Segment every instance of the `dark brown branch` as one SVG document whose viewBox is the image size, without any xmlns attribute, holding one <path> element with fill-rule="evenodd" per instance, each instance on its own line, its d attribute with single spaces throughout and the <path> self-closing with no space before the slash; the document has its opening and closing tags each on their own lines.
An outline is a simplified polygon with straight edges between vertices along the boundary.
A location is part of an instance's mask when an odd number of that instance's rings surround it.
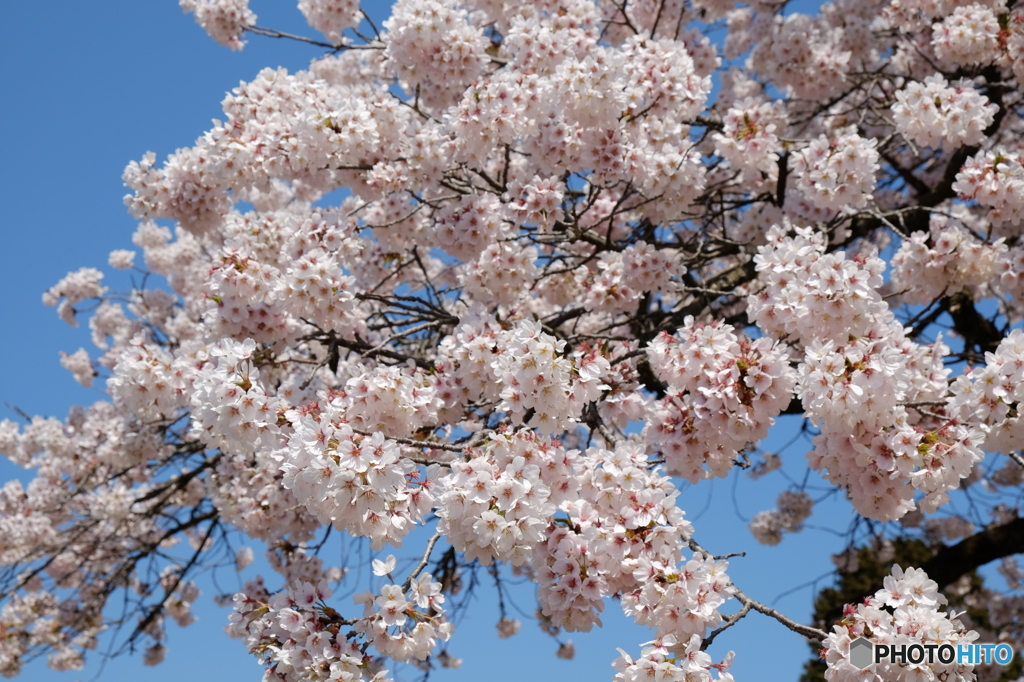
<svg viewBox="0 0 1024 682">
<path fill-rule="evenodd" d="M 212 520 L 200 542 L 185 566 L 179 570 L 172 584 L 165 588 L 165 592 L 159 603 L 152 606 L 146 616 L 142 618 L 126 641 L 124 646 L 131 646 L 146 629 L 162 612 L 168 601 L 173 595 L 202 554 L 207 548 L 207 544 L 219 522 L 219 518 L 215 512 L 211 512 L 198 518 L 208 517 Z M 197 524 L 200 519 L 196 519 Z"/>
<path fill-rule="evenodd" d="M 779 155 L 778 164 L 778 175 L 775 200 L 775 205 L 781 208 L 784 206 L 789 168 L 788 163 L 789 152 L 785 152 Z"/>
<path fill-rule="evenodd" d="M 954 545 L 944 547 L 921 567 L 941 588 L 954 582 L 964 575 L 994 560 L 1024 552 L 1024 518 L 1017 518 L 1007 523 L 989 528 L 965 539 Z"/>
<path fill-rule="evenodd" d="M 965 289 L 943 300 L 945 308 L 953 319 L 954 330 L 964 339 L 965 351 L 977 347 L 982 352 L 994 352 L 1003 338 L 1003 333 L 998 330 L 993 322 L 980 314 L 975 307 L 972 295 L 969 290 Z"/>
<path fill-rule="evenodd" d="M 433 369 L 433 363 L 420 357 L 416 357 L 400 353 L 387 349 L 377 349 L 366 342 L 352 341 L 338 338 L 336 341 L 338 346 L 342 347 L 361 354 L 365 357 L 384 357 L 402 362 L 406 362 L 411 359 L 418 366 L 425 369 Z"/>
<path fill-rule="evenodd" d="M 714 294 L 722 295 L 728 293 L 737 287 L 753 280 L 757 275 L 755 264 L 752 259 L 707 279 L 703 283 L 703 288 L 711 293 L 700 297 L 690 304 L 678 310 L 672 312 L 655 324 L 650 330 L 633 330 L 642 343 L 647 343 L 661 331 L 673 332 L 677 328 L 682 325 L 686 317 L 698 315 L 706 308 Z M 654 312 L 649 318 L 654 319 L 658 316 Z"/>
</svg>

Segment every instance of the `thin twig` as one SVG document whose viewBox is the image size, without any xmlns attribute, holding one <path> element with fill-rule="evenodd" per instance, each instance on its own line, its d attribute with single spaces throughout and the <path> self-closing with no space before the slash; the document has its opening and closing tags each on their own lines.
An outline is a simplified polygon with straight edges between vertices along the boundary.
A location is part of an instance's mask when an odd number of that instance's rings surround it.
<svg viewBox="0 0 1024 682">
<path fill-rule="evenodd" d="M 791 619 L 780 612 L 766 605 L 751 598 L 741 591 L 734 583 L 730 583 L 734 597 L 744 605 L 776 620 L 791 630 L 813 641 L 824 642 L 829 635 L 822 630 L 801 624 Z M 688 542 L 691 549 L 713 558 L 723 558 L 711 554 L 692 538 L 688 538 Z"/>
<path fill-rule="evenodd" d="M 700 648 L 703 651 L 707 649 L 718 635 L 725 630 L 731 627 L 750 612 L 751 604 L 744 604 L 741 610 L 732 616 L 728 617 L 725 623 L 710 633 L 702 642 Z"/>
<path fill-rule="evenodd" d="M 403 584 L 401 589 L 403 593 L 408 590 L 412 583 L 429 562 L 429 559 L 433 549 L 439 539 L 443 535 L 439 528 L 431 538 L 427 545 L 424 553 L 419 563 Z"/>
<path fill-rule="evenodd" d="M 271 38 L 282 38 L 294 40 L 333 50 L 348 46 L 336 45 L 313 39 L 259 26 L 254 25 L 245 27 L 245 31 Z"/>
<path fill-rule="evenodd" d="M 389 439 L 400 444 L 416 447 L 443 450 L 459 453 L 463 453 L 465 446 L 455 445 L 438 441 L 420 440 L 398 437 L 394 437 L 388 436 Z M 371 433 L 354 429 L 354 432 L 366 436 L 374 435 Z M 431 463 L 445 464 L 442 462 L 428 462 Z"/>
<path fill-rule="evenodd" d="M 1016 463 L 1022 467 L 1024 467 L 1024 458 L 1020 454 L 1016 452 L 1011 450 L 1006 452 L 1005 454 Z"/>
</svg>

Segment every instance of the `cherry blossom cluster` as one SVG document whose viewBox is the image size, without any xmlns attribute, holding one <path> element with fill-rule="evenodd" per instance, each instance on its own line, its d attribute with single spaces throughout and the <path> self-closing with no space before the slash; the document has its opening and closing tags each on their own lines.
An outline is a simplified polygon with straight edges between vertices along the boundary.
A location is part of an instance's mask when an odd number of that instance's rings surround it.
<svg viewBox="0 0 1024 682">
<path fill-rule="evenodd" d="M 623 610 L 640 624 L 650 625 L 663 635 L 674 635 L 681 638 L 702 637 L 708 630 L 722 624 L 723 617 L 717 608 L 732 598 L 733 591 L 726 570 L 727 562 L 698 554 L 676 567 L 641 560 L 633 575 L 640 587 L 623 596 Z"/>
<path fill-rule="evenodd" d="M 458 551 L 463 552 L 468 559 L 479 559 L 483 565 L 490 565 L 494 559 L 520 566 L 530 559 L 534 545 L 544 540 L 544 529 L 555 507 L 550 500 L 550 489 L 541 478 L 541 466 L 546 464 L 544 455 L 533 453 L 529 460 L 516 451 L 529 452 L 529 442 L 514 436 L 508 444 L 505 437 L 499 437 L 492 454 L 480 456 L 464 462 L 455 461 L 450 464 L 450 473 L 441 478 L 437 513 L 441 520 L 439 528 Z M 565 476 L 570 470 L 556 472 Z M 551 461 L 556 468 L 559 462 Z"/>
<path fill-rule="evenodd" d="M 696 634 L 682 641 L 671 635 L 664 635 L 649 643 L 642 649 L 640 657 L 635 660 L 623 650 L 619 648 L 620 656 L 613 664 L 617 672 L 613 678 L 614 682 L 640 682 L 653 679 L 671 682 L 688 682 L 692 680 L 720 680 L 724 682 L 732 682 L 734 678 L 728 671 L 732 662 L 733 652 L 729 653 L 721 663 L 713 663 L 710 655 L 701 650 L 701 639 Z"/>
<path fill-rule="evenodd" d="M 757 462 L 748 470 L 747 475 L 751 478 L 756 480 L 782 468 L 782 458 L 776 453 L 765 452 L 761 454 L 761 461 Z"/>
<path fill-rule="evenodd" d="M 78 641 L 66 641 L 62 627 L 75 619 L 76 615 L 69 605 L 59 603 L 55 595 L 45 592 L 36 592 L 9 600 L 0 610 L 0 624 L 6 633 L 24 633 L 23 637 L 5 636 L 0 642 L 0 673 L 5 677 L 13 677 L 20 673 L 23 663 L 33 649 L 43 646 L 51 647 L 52 651 L 47 658 L 48 666 L 58 671 L 81 670 L 84 666 L 84 659 L 74 645 L 86 643 L 95 638 L 103 628 L 95 627 L 83 633 Z"/>
<path fill-rule="evenodd" d="M 312 538 L 320 524 L 316 515 L 300 503 L 293 491 L 283 486 L 283 475 L 278 457 L 262 449 L 253 454 L 243 452 L 221 457 L 216 463 L 208 482 L 207 492 L 219 509 L 224 520 L 239 528 L 250 537 L 263 540 L 271 540 L 282 533 L 293 542 L 305 542 Z M 289 576 L 290 567 L 296 563 L 277 565 L 276 571 Z"/>
<path fill-rule="evenodd" d="M 433 423 L 436 416 L 434 387 L 422 373 L 398 367 L 378 367 L 347 380 L 345 393 L 350 402 L 346 412 L 354 427 L 364 431 L 386 433 L 392 435 L 404 435 L 417 430 L 426 424 Z"/>
<path fill-rule="evenodd" d="M 473 26 L 467 21 L 468 13 L 450 0 L 398 0 L 392 10 L 392 16 L 382 25 L 386 30 L 384 55 L 386 66 L 411 87 L 424 86 L 439 88 L 468 85 L 480 75 L 487 61 L 487 42 L 479 28 Z"/>
<path fill-rule="evenodd" d="M 986 364 L 975 368 L 956 378 L 951 387 L 950 405 L 953 412 L 966 422 L 976 424 L 984 434 L 983 448 L 988 451 L 1004 453 L 1019 449 L 1024 435 L 1024 421 L 1018 411 L 1024 395 L 1024 333 L 1017 328 L 1002 340 L 994 353 L 986 354 Z"/>
<path fill-rule="evenodd" d="M 800 366 L 800 397 L 807 415 L 821 424 L 821 433 L 814 438 L 815 450 L 808 455 L 812 468 L 824 470 L 829 481 L 847 488 L 857 511 L 870 518 L 896 519 L 915 508 L 914 490 L 925 493 L 921 505 L 930 512 L 948 500 L 947 492 L 956 488 L 983 456 L 978 447 L 984 435 L 970 424 L 956 421 L 923 421 L 907 412 L 900 402 L 945 399 L 947 370 L 941 360 L 949 349 L 939 341 L 929 348 L 909 341 L 878 292 L 885 262 L 874 256 L 859 256 L 848 262 L 843 254 L 824 254 L 824 242 L 808 229 L 798 229 L 792 238 L 781 227 L 769 231 L 769 244 L 760 248 L 756 261 L 766 288 L 748 302 L 762 329 L 776 329 L 800 339 L 813 339 L 804 349 L 804 361 Z"/>
<path fill-rule="evenodd" d="M 626 354 L 634 354 L 630 358 L 611 364 L 609 371 L 605 376 L 605 382 L 609 387 L 602 395 L 602 399 L 597 405 L 598 414 L 604 422 L 621 431 L 625 431 L 631 422 L 643 421 L 649 398 L 637 390 L 641 384 L 638 367 L 641 356 L 637 353 L 640 344 L 635 341 L 621 346 L 614 351 Z"/>
<path fill-rule="evenodd" d="M 280 299 L 288 299 L 294 314 L 324 328 L 337 328 L 345 325 L 350 317 L 353 297 L 349 290 L 354 282 L 353 278 L 344 274 L 336 256 L 321 247 L 316 247 L 305 252 L 293 261 L 277 282 L 276 296 Z"/>
<path fill-rule="evenodd" d="M 1017 11 L 1006 16 L 1006 34 L 1001 34 L 1000 38 L 1001 42 L 1000 46 L 1005 50 L 1005 57 L 1009 60 L 1013 75 L 1019 82 L 1024 76 L 1024 13 Z"/>
<path fill-rule="evenodd" d="M 179 4 L 185 12 L 194 14 L 196 22 L 217 42 L 234 50 L 241 50 L 246 43 L 240 37 L 246 28 L 255 24 L 257 17 L 248 7 L 249 0 L 179 0 Z"/>
<path fill-rule="evenodd" d="M 598 399 L 605 386 L 601 381 L 608 368 L 608 360 L 596 353 L 582 354 L 578 352 L 566 358 L 564 341 L 560 341 L 545 332 L 534 322 L 523 320 L 517 324 L 505 340 L 506 344 L 492 362 L 492 368 L 501 387 L 499 408 L 511 415 L 516 422 L 536 426 L 541 433 L 550 434 L 566 430 L 578 419 L 585 405 Z"/>
<path fill-rule="evenodd" d="M 982 150 L 967 160 L 957 176 L 952 189 L 960 194 L 961 198 L 975 200 L 980 204 L 990 208 L 986 217 L 996 226 L 1012 225 L 1017 227 L 1024 219 L 1024 167 L 1021 163 L 1019 154 L 1002 150 L 992 151 Z"/>
<path fill-rule="evenodd" d="M 326 603 L 333 593 L 324 580 L 315 585 L 307 582 L 294 583 L 288 590 L 271 595 L 239 593 L 234 596 L 235 611 L 231 616 L 230 634 L 245 641 L 249 650 L 267 665 L 267 678 L 289 682 L 300 682 L 329 679 L 353 682 L 364 679 L 363 675 L 369 671 L 374 680 L 387 680 L 386 670 L 376 671 L 374 661 L 357 640 L 361 637 L 383 655 L 397 661 L 423 660 L 430 655 L 438 639 L 446 641 L 454 628 L 444 618 L 439 584 L 432 581 L 429 572 L 410 580 L 406 589 L 394 584 L 385 585 L 379 594 L 369 592 L 355 596 L 355 602 L 364 606 L 363 617 L 347 620 Z M 352 632 L 342 632 L 341 628 L 349 626 Z"/>
<path fill-rule="evenodd" d="M 790 236 L 789 225 L 775 225 L 768 232 L 766 245 L 759 248 L 755 261 L 765 288 L 749 298 L 750 315 L 762 330 L 771 333 L 788 335 L 797 339 L 844 341 L 849 338 L 867 336 L 870 331 L 888 311 L 876 290 L 883 282 L 884 261 L 876 257 L 848 259 L 845 252 L 827 253 L 823 234 L 809 228 L 794 228 Z"/>
<path fill-rule="evenodd" d="M 110 253 L 108 260 L 109 265 L 115 269 L 124 270 L 129 269 L 133 267 L 136 254 L 134 250 L 120 249 L 116 249 Z"/>
<path fill-rule="evenodd" d="M 966 630 L 952 612 L 943 612 L 938 609 L 947 604 L 947 598 L 938 591 L 938 585 L 919 569 L 909 568 L 905 571 L 896 564 L 884 581 L 884 587 L 860 604 L 849 604 L 845 607 L 843 620 L 833 628 L 824 646 L 824 658 L 828 665 L 826 679 L 830 682 L 844 682 L 848 680 L 863 680 L 868 673 L 881 680 L 928 679 L 973 680 L 973 663 L 942 663 L 937 657 L 917 663 L 881 661 L 861 670 L 849 662 L 850 643 L 859 637 L 869 637 L 873 643 L 896 646 L 917 644 L 929 646 L 970 644 L 978 637 L 976 632 Z"/>
<path fill-rule="evenodd" d="M 685 273 L 685 269 L 671 253 L 655 249 L 642 241 L 628 247 L 623 252 L 606 252 L 602 253 L 592 280 L 586 283 L 588 305 L 612 313 L 626 312 L 636 307 L 637 303 L 645 293 L 661 290 L 668 292 L 672 289 L 673 280 Z"/>
<path fill-rule="evenodd" d="M 76 381 L 84 387 L 90 387 L 97 373 L 92 366 L 88 353 L 84 348 L 80 348 L 79 350 L 71 354 L 61 352 L 61 365 L 72 373 Z"/>
<path fill-rule="evenodd" d="M 723 131 L 714 135 L 716 145 L 715 151 L 738 169 L 770 173 L 776 170 L 778 153 L 783 149 L 777 135 L 785 129 L 785 112 L 778 104 L 749 98 L 737 102 L 731 107 L 723 118 Z"/>
<path fill-rule="evenodd" d="M 403 456 L 397 444 L 378 431 L 371 436 L 358 434 L 344 417 L 347 413 L 339 397 L 291 411 L 285 417 L 293 422 L 294 429 L 285 449 L 277 454 L 283 474 L 282 486 L 292 492 L 301 504 L 323 524 L 333 524 L 337 529 L 355 536 L 368 537 L 376 550 L 388 543 L 399 546 L 417 521 L 421 522 L 435 504 L 433 488 L 436 484 L 436 466 L 421 477 L 415 464 Z"/>
<path fill-rule="evenodd" d="M 344 217 L 336 210 L 309 211 L 309 206 L 293 205 L 260 215 L 231 212 L 225 215 L 226 245 L 201 247 L 192 235 L 179 232 L 177 241 L 169 243 L 170 231 L 145 222 L 136 235 L 150 269 L 170 275 L 183 269 L 193 276 L 172 280 L 180 291 L 195 294 L 190 311 L 168 308 L 173 335 L 185 339 L 195 334 L 194 316 L 200 312 L 205 323 L 217 327 L 222 334 L 239 339 L 249 338 L 270 343 L 294 339 L 299 333 L 299 325 L 310 323 L 329 328 L 355 324 L 352 288 L 357 282 L 343 270 L 362 247 L 352 238 Z M 216 261 L 211 264 L 202 262 L 201 248 L 213 251 Z M 147 293 L 146 307 L 153 309 L 156 296 Z"/>
<path fill-rule="evenodd" d="M 533 247 L 522 248 L 515 244 L 496 243 L 489 246 L 482 252 L 477 260 L 470 263 L 460 278 L 460 283 L 468 294 L 481 303 L 493 303 L 509 306 L 519 301 L 529 293 L 528 285 L 535 278 L 537 271 L 535 264 L 538 254 Z"/>
<path fill-rule="evenodd" d="M 939 59 L 958 66 L 970 66 L 990 62 L 998 56 L 1000 26 L 996 16 L 992 9 L 981 4 L 975 3 L 969 5 L 956 7 L 953 12 L 935 27 L 932 45 Z"/>
<path fill-rule="evenodd" d="M 672 568 L 679 562 L 684 541 L 693 534 L 693 529 L 676 503 L 679 493 L 670 479 L 659 471 L 648 469 L 642 446 L 634 442 L 625 442 L 612 450 L 588 449 L 577 467 L 580 483 L 579 503 L 569 510 L 570 517 L 585 535 L 587 527 L 607 518 L 613 521 L 612 527 L 602 530 L 597 539 L 603 541 L 597 553 L 615 559 L 605 569 L 604 578 L 613 592 L 636 589 L 636 571 L 644 560 Z"/>
<path fill-rule="evenodd" d="M 113 367 L 114 374 L 107 382 L 109 394 L 131 413 L 143 419 L 169 418 L 188 406 L 188 395 L 185 391 L 189 386 L 186 376 L 191 377 L 195 370 L 186 373 L 184 363 L 176 363 L 174 358 L 158 344 L 149 342 L 144 338 L 134 337 L 131 342 L 122 346 Z M 196 364 L 204 365 L 203 351 L 197 349 Z M 227 368 L 223 374 L 226 381 Z M 227 347 L 235 344 L 226 342 Z"/>
<path fill-rule="evenodd" d="M 298 8 L 306 18 L 310 25 L 321 32 L 334 42 L 340 42 L 340 35 L 347 29 L 356 27 L 362 19 L 362 14 L 357 0 L 299 0 Z"/>
<path fill-rule="evenodd" d="M 200 596 L 201 592 L 193 581 L 181 581 L 179 571 L 167 566 L 160 577 L 159 584 L 173 596 L 165 602 L 165 613 L 169 616 L 182 628 L 192 624 L 197 620 L 191 609 L 191 604 Z"/>
<path fill-rule="evenodd" d="M 705 171 L 699 153 L 695 150 L 681 151 L 665 145 L 658 151 L 653 151 L 658 148 L 653 144 L 654 149 L 646 149 L 646 162 L 637 175 L 645 194 L 652 197 L 656 197 L 660 200 L 644 206 L 643 213 L 651 220 L 659 222 L 671 222 L 686 214 L 693 212 L 693 202 L 706 187 Z"/>
<path fill-rule="evenodd" d="M 749 28 L 760 33 L 757 37 L 757 43 L 750 54 L 751 61 L 762 65 L 772 79 L 793 92 L 798 97 L 816 100 L 827 98 L 840 89 L 845 82 L 852 55 L 841 43 L 843 31 L 820 18 L 794 13 L 785 17 L 766 15 L 767 22 L 752 21 Z"/>
<path fill-rule="evenodd" d="M 461 404 L 480 399 L 496 402 L 499 398 L 500 388 L 493 373 L 493 364 L 504 343 L 508 332 L 495 320 L 478 310 L 466 315 L 460 321 L 460 325 L 440 343 L 440 366 L 446 376 L 446 383 L 451 387 L 446 392 L 450 393 L 449 401 Z"/>
<path fill-rule="evenodd" d="M 564 217 L 560 207 L 564 194 L 564 185 L 556 177 L 544 178 L 535 176 L 527 182 L 518 183 L 512 187 L 513 200 L 510 205 L 513 215 L 518 222 L 525 224 L 533 224 L 543 228 L 549 228 Z"/>
<path fill-rule="evenodd" d="M 962 145 L 978 145 L 984 140 L 984 132 L 992 122 L 998 107 L 990 103 L 985 95 L 980 94 L 969 81 L 964 80 L 951 84 L 939 74 L 933 74 L 921 82 L 911 82 L 895 93 L 897 102 L 892 106 L 893 119 L 899 132 L 918 145 L 936 147 L 944 144 L 953 148 Z"/>
<path fill-rule="evenodd" d="M 658 249 L 642 240 L 629 246 L 622 252 L 623 274 L 624 282 L 628 287 L 641 292 L 653 292 L 659 289 L 667 293 L 671 288 L 671 281 L 685 275 L 686 269 L 680 262 L 679 256 L 667 250 Z"/>
<path fill-rule="evenodd" d="M 994 287 L 1000 292 L 1013 298 L 1008 308 L 1009 315 L 1016 321 L 1021 317 L 1020 305 L 1024 300 L 1024 246 L 1016 245 L 1001 253 L 995 267 Z"/>
<path fill-rule="evenodd" d="M 982 242 L 956 217 L 932 213 L 929 232 L 914 232 L 900 247 L 891 262 L 894 268 L 891 280 L 892 289 L 899 292 L 903 301 L 910 304 L 924 304 L 947 292 L 957 292 L 967 288 L 975 292 L 993 281 L 1009 250 L 1001 238 L 992 243 Z"/>
<path fill-rule="evenodd" d="M 984 454 L 978 449 L 984 435 L 974 427 L 954 420 L 918 421 L 897 405 L 901 396 L 918 396 L 934 400 L 948 372 L 941 364 L 942 353 L 948 350 L 940 343 L 933 348 L 906 348 L 904 353 L 889 353 L 878 343 L 866 347 L 853 343 L 841 352 L 834 352 L 829 346 L 808 349 L 803 400 L 808 413 L 822 419 L 822 433 L 814 438 L 814 451 L 808 455 L 813 468 L 825 470 L 829 481 L 847 487 L 851 500 L 862 516 L 892 520 L 915 508 L 914 491 L 926 494 L 918 503 L 924 511 L 931 512 L 948 501 L 947 491 L 956 489 Z M 900 374 L 907 372 L 920 375 L 925 390 L 901 384 Z M 912 360 L 901 367 L 901 360 Z M 843 434 L 851 428 L 854 435 Z"/>
<path fill-rule="evenodd" d="M 83 268 L 70 273 L 43 294 L 43 304 L 50 306 L 57 306 L 58 315 L 67 323 L 72 326 L 77 326 L 75 306 L 83 301 L 101 296 L 108 290 L 101 283 L 104 274 L 95 268 Z"/>
<path fill-rule="evenodd" d="M 195 377 L 192 388 L 192 410 L 193 430 L 196 437 L 216 442 L 226 451 L 245 452 L 276 445 L 280 438 L 278 426 L 279 414 L 284 411 L 286 404 L 273 394 L 268 395 L 261 380 L 260 371 L 252 360 L 257 346 L 251 338 L 240 344 L 225 338 L 221 345 L 208 351 L 213 362 L 205 364 Z"/>
<path fill-rule="evenodd" d="M 776 545 L 781 542 L 783 532 L 797 532 L 801 530 L 803 522 L 811 515 L 813 502 L 807 493 L 800 491 L 785 491 L 778 497 L 776 509 L 758 513 L 752 520 L 749 527 L 757 541 L 766 545 Z"/>
<path fill-rule="evenodd" d="M 410 578 L 407 587 L 392 584 L 383 586 L 378 597 L 372 591 L 355 596 L 355 603 L 364 605 L 364 615 L 353 625 L 353 630 L 367 639 L 381 655 L 399 662 L 409 662 L 415 660 L 425 660 L 436 646 L 437 640 L 448 641 L 454 629 L 453 625 L 445 619 L 444 610 L 441 606 L 445 601 L 440 584 L 433 581 L 431 574 L 425 572 Z"/>
<path fill-rule="evenodd" d="M 180 150 L 169 157 L 162 168 L 157 168 L 155 155 L 148 154 L 125 170 L 124 179 L 134 193 L 125 198 L 131 212 L 139 218 L 172 218 L 199 235 L 217 225 L 231 211 L 232 199 L 227 192 L 232 189 L 248 196 L 271 198 L 281 194 L 273 179 L 301 180 L 305 183 L 295 198 L 314 200 L 352 172 L 332 169 L 365 164 L 381 158 L 381 140 L 395 137 L 410 124 L 410 114 L 391 100 L 386 93 L 363 82 L 333 85 L 305 71 L 292 75 L 283 69 L 264 69 L 256 78 L 237 87 L 222 103 L 227 118 L 193 148 Z M 274 199 L 271 208 L 283 208 L 292 197 L 286 194 Z"/>
<path fill-rule="evenodd" d="M 666 121 L 681 124 L 691 119 L 702 104 L 710 89 L 709 70 L 705 70 L 707 61 L 716 61 L 713 48 L 702 35 L 688 42 L 684 39 L 679 42 L 647 39 L 640 36 L 633 36 L 624 42 L 625 69 L 632 86 L 627 92 L 627 107 L 635 115 L 648 111 L 666 117 Z M 703 58 L 705 68 L 700 68 L 695 62 L 710 51 L 710 55 Z"/>
<path fill-rule="evenodd" d="M 547 529 L 544 542 L 535 546 L 533 569 L 539 586 L 538 599 L 542 614 L 555 626 L 570 631 L 588 631 L 600 622 L 604 595 L 620 593 L 624 612 L 645 625 L 680 638 L 706 634 L 706 629 L 718 625 L 723 619 L 717 608 L 732 596 L 732 588 L 725 571 L 727 563 L 697 554 L 687 561 L 681 554 L 685 540 L 693 530 L 675 503 L 678 493 L 668 478 L 646 469 L 642 444 L 630 442 L 611 450 L 589 449 L 575 464 L 581 484 L 577 499 L 561 504 L 568 517 L 556 516 Z M 612 525 L 605 527 L 601 519 L 611 519 Z"/>
<path fill-rule="evenodd" d="M 650 423 L 645 432 L 649 447 L 664 455 L 667 470 L 694 483 L 703 478 L 727 476 L 739 451 L 749 443 L 762 439 L 778 414 L 789 405 L 797 379 L 790 366 L 787 348 L 767 337 L 753 340 L 737 336 L 730 325 L 718 323 L 698 324 L 689 316 L 675 336 L 662 333 L 647 346 L 651 367 L 669 389 L 666 397 L 652 404 L 649 413 Z"/>
<path fill-rule="evenodd" d="M 506 232 L 502 224 L 502 204 L 493 194 L 483 194 L 473 197 L 468 197 L 459 202 L 448 205 L 435 216 L 434 229 L 438 243 L 448 254 L 465 261 L 473 261 L 491 245 L 494 241 Z"/>
<path fill-rule="evenodd" d="M 915 30 L 920 28 L 919 24 L 921 19 L 930 21 L 943 19 L 954 13 L 958 7 L 972 4 L 983 7 L 987 7 L 999 13 L 1005 10 L 1005 0 L 982 0 L 978 2 L 969 3 L 965 0 L 899 0 L 886 8 L 888 14 L 897 20 L 905 30 Z"/>
<path fill-rule="evenodd" d="M 944 518 L 935 518 L 929 519 L 923 524 L 923 528 L 926 534 L 932 537 L 936 537 L 941 538 L 946 541 L 956 541 L 969 536 L 975 531 L 975 525 L 966 519 L 958 517 L 948 517 Z"/>
<path fill-rule="evenodd" d="M 189 229 L 198 232 L 211 228 L 231 206 L 223 182 L 206 162 L 202 152 L 194 149 L 183 149 L 168 158 L 165 169 L 161 172 L 155 168 L 156 156 L 150 152 L 137 162 L 132 162 L 126 169 L 123 176 L 127 184 L 137 192 L 126 199 L 126 203 L 137 218 L 169 217 L 178 220 Z"/>
<path fill-rule="evenodd" d="M 863 208 L 871 198 L 879 165 L 879 155 L 876 150 L 877 140 L 862 137 L 854 131 L 841 132 L 833 138 L 822 135 L 794 155 L 794 171 L 798 187 L 802 194 L 818 208 L 835 211 L 847 208 Z"/>
</svg>

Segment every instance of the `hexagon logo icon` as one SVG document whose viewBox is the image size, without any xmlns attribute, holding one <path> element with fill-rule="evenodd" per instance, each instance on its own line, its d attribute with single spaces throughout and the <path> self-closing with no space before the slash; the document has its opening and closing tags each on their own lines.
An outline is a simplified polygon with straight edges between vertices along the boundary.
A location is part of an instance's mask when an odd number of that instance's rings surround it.
<svg viewBox="0 0 1024 682">
<path fill-rule="evenodd" d="M 862 670 L 873 663 L 873 645 L 871 641 L 863 637 L 859 637 L 850 644 L 849 655 L 849 661 L 855 667 Z"/>
</svg>

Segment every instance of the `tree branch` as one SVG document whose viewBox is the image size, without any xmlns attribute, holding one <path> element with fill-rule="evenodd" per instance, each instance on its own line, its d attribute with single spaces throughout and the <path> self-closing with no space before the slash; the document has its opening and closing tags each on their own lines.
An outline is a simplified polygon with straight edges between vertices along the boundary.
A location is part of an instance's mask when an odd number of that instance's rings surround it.
<svg viewBox="0 0 1024 682">
<path fill-rule="evenodd" d="M 954 582 L 964 575 L 994 560 L 1024 552 L 1024 518 L 1017 518 L 1007 523 L 989 528 L 965 539 L 954 545 L 944 547 L 921 567 L 941 588 Z"/>
</svg>

